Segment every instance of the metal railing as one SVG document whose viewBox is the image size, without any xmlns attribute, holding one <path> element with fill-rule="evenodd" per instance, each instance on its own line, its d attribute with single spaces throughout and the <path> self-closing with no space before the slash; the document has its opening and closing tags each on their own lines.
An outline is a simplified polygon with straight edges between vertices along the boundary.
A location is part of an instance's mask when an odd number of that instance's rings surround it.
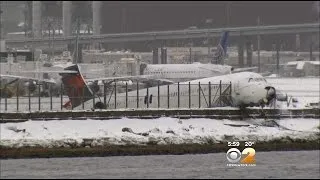
<svg viewBox="0 0 320 180">
<path fill-rule="evenodd" d="M 55 88 L 51 86 L 45 89 L 42 85 L 38 84 L 36 90 L 33 92 L 28 91 L 24 94 L 19 93 L 21 87 L 17 86 L 16 89 L 10 89 L 14 95 L 11 97 L 4 96 L 2 92 L 0 99 L 0 112 L 19 112 L 24 111 L 28 112 L 37 111 L 61 111 L 73 109 L 88 110 L 96 107 L 98 102 L 102 102 L 105 109 L 137 109 L 160 108 L 168 109 L 173 108 L 206 108 L 222 106 L 227 106 L 232 104 L 231 93 L 231 84 L 222 84 L 221 82 L 218 84 L 200 84 L 200 82 L 195 84 L 187 83 L 181 83 L 166 85 L 151 87 L 144 87 L 138 82 L 131 85 L 114 83 L 110 85 L 105 85 L 97 91 L 92 91 L 95 88 L 90 88 L 90 89 L 92 93 L 85 93 L 85 88 L 78 89 L 74 87 L 66 87 L 62 85 L 60 88 Z M 78 106 L 65 106 L 70 99 L 78 102 Z M 71 95 L 70 98 L 67 94 Z"/>
</svg>

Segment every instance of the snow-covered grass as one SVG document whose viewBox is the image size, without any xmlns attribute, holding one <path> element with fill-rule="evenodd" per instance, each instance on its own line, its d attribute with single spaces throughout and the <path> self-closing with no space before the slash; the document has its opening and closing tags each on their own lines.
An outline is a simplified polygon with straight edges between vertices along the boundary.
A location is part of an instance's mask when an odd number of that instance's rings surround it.
<svg viewBox="0 0 320 180">
<path fill-rule="evenodd" d="M 216 143 L 230 141 L 243 141 L 248 140 L 257 142 L 264 141 L 269 141 L 284 138 L 313 140 L 319 138 L 319 119 L 283 119 L 276 122 L 281 126 L 274 126 L 270 127 L 270 121 L 266 124 L 264 119 L 255 119 L 243 121 L 220 120 L 199 118 L 183 120 L 175 118 L 163 117 L 162 118 L 145 120 L 141 119 L 130 119 L 126 118 L 111 120 L 68 120 L 60 121 L 56 120 L 48 121 L 30 121 L 18 123 L 10 123 L 0 124 L 0 133 L 1 137 L 0 144 L 2 146 L 14 147 L 31 146 L 58 147 L 63 146 L 82 146 L 87 143 L 88 146 L 107 145 L 123 145 L 132 144 L 143 145 L 151 143 L 157 144 L 212 143 Z M 125 128 L 127 131 L 123 132 Z"/>
<path fill-rule="evenodd" d="M 291 96 L 297 98 L 301 105 L 305 106 L 306 105 L 310 103 L 319 102 L 320 100 L 320 79 L 316 77 L 305 77 L 301 78 L 266 78 L 267 81 L 271 84 L 278 90 L 285 94 L 286 92 L 289 97 Z"/>
</svg>

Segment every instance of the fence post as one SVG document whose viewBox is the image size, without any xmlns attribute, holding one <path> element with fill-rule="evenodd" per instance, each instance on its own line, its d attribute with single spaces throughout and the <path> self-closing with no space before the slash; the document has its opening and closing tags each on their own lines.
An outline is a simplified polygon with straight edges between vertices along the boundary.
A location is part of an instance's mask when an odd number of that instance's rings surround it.
<svg viewBox="0 0 320 180">
<path fill-rule="evenodd" d="M 180 82 L 178 82 L 178 108 L 180 108 Z"/>
<path fill-rule="evenodd" d="M 167 100 L 168 110 L 170 107 L 170 93 L 169 90 L 170 92 L 169 86 L 168 84 L 167 87 Z"/>
<path fill-rule="evenodd" d="M 199 95 L 198 93 L 199 97 L 199 108 L 201 108 L 201 85 L 199 81 L 198 86 Z"/>
<path fill-rule="evenodd" d="M 189 81 L 188 85 L 189 95 L 188 94 L 189 98 L 189 108 L 191 108 L 191 84 Z"/>
<path fill-rule="evenodd" d="M 160 108 L 160 85 L 158 80 L 158 108 Z"/>
<path fill-rule="evenodd" d="M 50 98 L 50 109 L 52 112 L 53 108 L 53 104 L 52 100 L 53 102 L 52 93 L 52 84 L 49 84 L 49 88 Z"/>
<path fill-rule="evenodd" d="M 222 83 L 221 85 L 222 81 L 220 79 L 219 88 L 219 92 L 220 90 L 219 95 L 220 93 L 219 98 L 219 105 L 221 108 L 222 104 Z"/>
<path fill-rule="evenodd" d="M 230 80 L 230 91 L 229 98 L 233 106 L 232 92 L 232 85 Z"/>
<path fill-rule="evenodd" d="M 63 83 L 61 83 L 60 92 L 60 99 L 61 111 L 63 108 L 63 91 L 64 93 L 63 88 Z"/>
<path fill-rule="evenodd" d="M 29 111 L 31 111 L 31 97 L 30 90 L 28 90 L 28 101 Z"/>
<path fill-rule="evenodd" d="M 128 83 L 126 81 L 126 108 L 128 108 Z"/>
<path fill-rule="evenodd" d="M 16 100 L 17 105 L 16 106 L 18 112 L 19 110 L 19 82 L 17 86 L 16 92 L 17 102 Z"/>
<path fill-rule="evenodd" d="M 76 91 L 75 87 L 72 87 L 73 92 L 72 95 L 75 95 L 75 91 Z M 71 108 L 73 111 L 73 107 L 74 109 L 72 102 L 71 104 Z M 75 98 L 77 97 L 72 97 Z"/>
<path fill-rule="evenodd" d="M 212 105 L 211 104 L 211 82 L 209 82 L 209 107 L 210 109 Z"/>
<path fill-rule="evenodd" d="M 149 108 L 149 88 L 147 86 L 147 108 Z"/>
<path fill-rule="evenodd" d="M 137 95 L 136 99 L 137 103 L 137 108 L 139 108 L 139 81 L 137 81 Z"/>
<path fill-rule="evenodd" d="M 82 108 L 84 111 L 84 102 L 85 96 L 84 98 L 85 94 L 84 92 L 85 90 L 84 86 L 82 89 L 82 99 L 81 97 L 82 104 Z"/>
<path fill-rule="evenodd" d="M 5 111 L 7 111 L 7 94 L 5 97 Z"/>
<path fill-rule="evenodd" d="M 95 110 L 95 91 L 93 89 L 93 107 Z"/>
<path fill-rule="evenodd" d="M 106 84 L 103 80 L 104 88 L 104 104 L 107 105 L 106 100 Z"/>
<path fill-rule="evenodd" d="M 41 108 L 41 90 L 40 83 L 38 83 L 38 108 L 39 112 Z"/>
<path fill-rule="evenodd" d="M 114 96 L 115 94 L 114 104 L 115 110 L 117 107 L 117 92 L 116 85 L 117 87 L 116 82 L 115 80 L 114 83 L 114 93 L 115 91 Z"/>
</svg>

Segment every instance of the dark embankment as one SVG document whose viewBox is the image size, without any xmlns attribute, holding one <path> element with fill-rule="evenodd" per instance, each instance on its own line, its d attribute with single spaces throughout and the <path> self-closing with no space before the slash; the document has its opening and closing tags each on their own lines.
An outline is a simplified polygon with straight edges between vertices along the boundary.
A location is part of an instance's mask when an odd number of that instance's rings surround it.
<svg viewBox="0 0 320 180">
<path fill-rule="evenodd" d="M 125 156 L 148 155 L 165 155 L 198 154 L 215 153 L 222 152 L 226 152 L 230 147 L 227 146 L 227 143 L 223 143 L 219 144 L 181 144 L 177 145 L 173 144 L 169 145 L 145 145 L 147 146 L 130 145 L 122 146 L 118 145 L 114 145 L 102 147 L 94 147 L 88 148 L 84 147 L 74 148 L 54 148 L 32 147 L 14 148 L 0 147 L 0 159 L 31 158 L 43 158 L 66 157 L 92 157 L 115 156 Z M 276 140 L 268 142 L 256 142 L 252 147 L 256 150 L 256 154 L 262 151 L 286 151 L 309 150 L 319 150 L 319 139 L 313 141 L 299 140 L 288 142 L 290 141 L 285 142 Z M 244 149 L 244 143 L 240 142 L 241 146 L 237 148 L 241 151 Z"/>
</svg>

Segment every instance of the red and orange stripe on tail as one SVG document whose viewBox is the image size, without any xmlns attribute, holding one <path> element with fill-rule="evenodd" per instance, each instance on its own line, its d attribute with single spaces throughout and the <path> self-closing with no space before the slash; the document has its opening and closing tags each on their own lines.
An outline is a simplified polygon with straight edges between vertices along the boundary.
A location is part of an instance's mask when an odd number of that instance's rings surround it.
<svg viewBox="0 0 320 180">
<path fill-rule="evenodd" d="M 85 102 L 93 98 L 93 94 L 89 87 L 87 85 L 81 73 L 78 65 L 76 64 L 65 68 L 65 70 L 68 70 L 78 72 L 76 73 L 59 73 L 62 77 L 62 82 L 64 86 L 64 88 L 70 100 L 70 104 L 69 102 L 65 104 L 66 107 L 71 104 L 74 108 L 82 104 L 82 102 Z"/>
</svg>

